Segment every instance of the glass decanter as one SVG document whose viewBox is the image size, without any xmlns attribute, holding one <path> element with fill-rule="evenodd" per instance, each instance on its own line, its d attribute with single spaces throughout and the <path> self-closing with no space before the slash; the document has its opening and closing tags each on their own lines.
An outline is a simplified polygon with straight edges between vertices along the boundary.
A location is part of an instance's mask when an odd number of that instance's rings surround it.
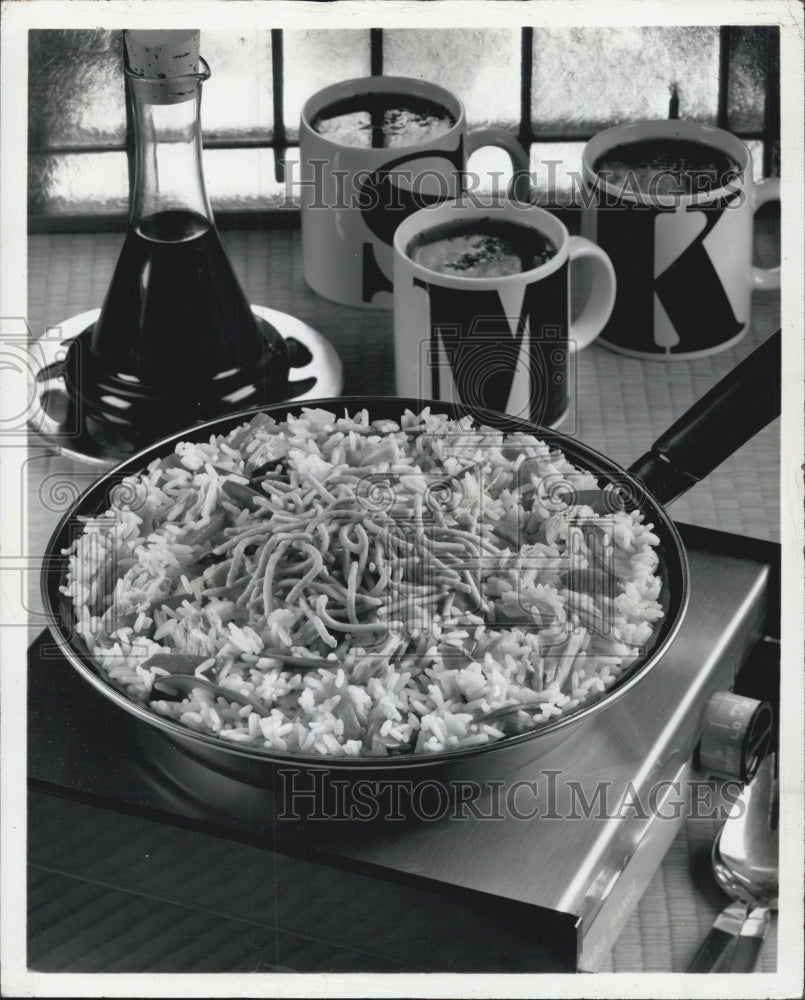
<svg viewBox="0 0 805 1000">
<path fill-rule="evenodd" d="M 285 340 L 270 324 L 254 315 L 233 271 L 216 230 L 203 176 L 200 107 L 202 83 L 210 77 L 210 69 L 198 53 L 198 32 L 127 32 L 126 43 L 129 59 L 126 73 L 132 102 L 135 140 L 135 177 L 128 231 L 99 317 L 91 331 L 89 349 L 83 352 L 82 399 L 89 429 L 140 445 L 197 420 L 282 399 L 290 367 Z M 173 51 L 187 34 L 195 35 L 195 51 Z"/>
</svg>

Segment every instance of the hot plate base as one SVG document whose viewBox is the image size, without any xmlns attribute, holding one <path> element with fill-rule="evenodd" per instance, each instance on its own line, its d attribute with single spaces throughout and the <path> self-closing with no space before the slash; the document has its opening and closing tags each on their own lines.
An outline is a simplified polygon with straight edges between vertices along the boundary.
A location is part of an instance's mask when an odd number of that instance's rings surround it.
<svg viewBox="0 0 805 1000">
<path fill-rule="evenodd" d="M 30 912 L 29 960 L 33 965 L 53 915 L 52 879 L 61 880 L 59 891 L 111 893 L 104 906 L 138 908 L 147 897 L 171 927 L 170 913 L 206 928 L 216 913 L 230 946 L 188 944 L 169 953 L 158 941 L 143 941 L 141 952 L 116 954 L 110 942 L 93 958 L 120 971 L 237 971 L 250 962 L 305 971 L 562 971 L 597 969 L 657 867 L 696 795 L 707 806 L 690 764 L 712 692 L 733 686 L 737 669 L 763 633 L 773 598 L 778 547 L 703 529 L 680 526 L 690 555 L 692 591 L 689 617 L 661 664 L 581 732 L 517 774 L 502 774 L 456 812 L 456 798 L 444 814 L 425 815 L 425 797 L 417 810 L 416 789 L 402 790 L 403 815 L 377 823 L 338 813 L 302 821 L 287 791 L 309 797 L 314 786 L 277 781 L 273 791 L 242 783 L 208 769 L 157 732 L 120 712 L 82 681 L 43 634 L 31 647 L 29 662 L 29 858 L 33 904 L 47 896 L 50 906 Z M 251 950 L 233 933 L 246 927 Z M 64 919 L 87 919 L 89 905 Z M 478 950 L 477 940 L 494 943 Z"/>
</svg>

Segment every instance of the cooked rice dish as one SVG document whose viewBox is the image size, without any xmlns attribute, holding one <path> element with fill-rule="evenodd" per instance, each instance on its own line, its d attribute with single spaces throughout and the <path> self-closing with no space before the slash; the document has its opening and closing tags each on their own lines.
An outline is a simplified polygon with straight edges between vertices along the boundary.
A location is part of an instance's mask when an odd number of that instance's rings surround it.
<svg viewBox="0 0 805 1000">
<path fill-rule="evenodd" d="M 341 416 L 311 407 L 280 422 L 265 414 L 208 441 L 178 443 L 175 452 L 122 482 L 110 509 L 87 520 L 71 549 L 64 593 L 72 599 L 78 633 L 108 678 L 128 695 L 195 731 L 281 752 L 336 756 L 427 754 L 482 744 L 537 727 L 599 697 L 644 653 L 662 616 L 656 536 L 638 511 L 596 511 L 573 492 L 601 489 L 593 475 L 575 468 L 562 453 L 526 433 L 507 433 L 429 412 L 370 422 L 367 411 Z M 233 693 L 231 701 L 205 686 L 207 680 Z"/>
</svg>

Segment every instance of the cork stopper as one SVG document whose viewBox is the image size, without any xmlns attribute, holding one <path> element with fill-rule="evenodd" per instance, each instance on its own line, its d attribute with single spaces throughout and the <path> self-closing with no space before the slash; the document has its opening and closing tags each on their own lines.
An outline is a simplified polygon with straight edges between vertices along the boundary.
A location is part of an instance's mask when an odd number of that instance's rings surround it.
<svg viewBox="0 0 805 1000">
<path fill-rule="evenodd" d="M 199 29 L 181 30 L 128 30 L 124 33 L 130 73 L 143 78 L 148 98 L 155 103 L 177 103 L 191 99 L 195 92 L 195 84 L 188 86 L 188 81 L 181 81 L 176 79 L 199 74 Z"/>
</svg>

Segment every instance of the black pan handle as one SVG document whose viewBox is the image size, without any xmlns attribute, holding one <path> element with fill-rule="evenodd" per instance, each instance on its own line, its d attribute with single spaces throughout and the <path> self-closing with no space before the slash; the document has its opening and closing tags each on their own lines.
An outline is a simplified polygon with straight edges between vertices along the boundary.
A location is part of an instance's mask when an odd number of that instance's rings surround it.
<svg viewBox="0 0 805 1000">
<path fill-rule="evenodd" d="M 656 441 L 649 452 L 632 464 L 629 471 L 663 504 L 669 504 L 706 476 L 781 413 L 781 330 L 767 340 L 699 400 Z"/>
<path fill-rule="evenodd" d="M 724 964 L 718 971 L 725 973 L 749 973 L 754 972 L 764 943 L 764 937 L 754 937 L 740 936 L 734 950 L 730 954 Z"/>
<path fill-rule="evenodd" d="M 716 971 L 721 963 L 730 955 L 732 950 L 737 946 L 738 940 L 737 936 L 717 927 L 713 927 L 701 945 L 687 968 L 686 972 L 707 973 Z"/>
</svg>

